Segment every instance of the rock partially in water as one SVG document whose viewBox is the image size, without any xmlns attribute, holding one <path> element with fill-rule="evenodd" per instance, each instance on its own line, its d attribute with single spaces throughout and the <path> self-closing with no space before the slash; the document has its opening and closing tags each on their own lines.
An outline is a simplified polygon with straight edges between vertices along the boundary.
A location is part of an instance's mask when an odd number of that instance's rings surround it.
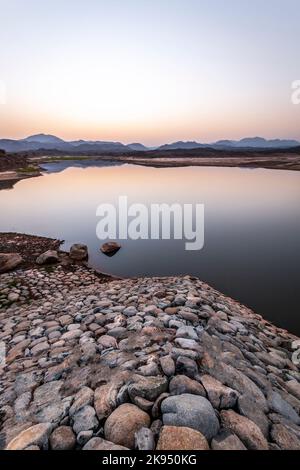
<svg viewBox="0 0 300 470">
<path fill-rule="evenodd" d="M 76 243 L 71 246 L 69 254 L 70 258 L 75 261 L 83 261 L 88 259 L 88 249 L 87 245 Z"/>
<path fill-rule="evenodd" d="M 114 255 L 120 250 L 121 246 L 121 245 L 116 242 L 107 242 L 103 244 L 100 249 L 105 255 L 110 256 L 110 257 Z"/>
</svg>

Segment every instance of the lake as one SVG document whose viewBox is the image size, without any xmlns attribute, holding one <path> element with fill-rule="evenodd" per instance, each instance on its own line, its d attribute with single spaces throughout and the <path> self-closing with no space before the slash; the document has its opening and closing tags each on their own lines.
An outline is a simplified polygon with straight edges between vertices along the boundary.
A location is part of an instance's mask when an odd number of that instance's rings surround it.
<svg viewBox="0 0 300 470">
<path fill-rule="evenodd" d="M 257 169 L 188 167 L 182 168 L 154 168 L 129 165 L 114 165 L 110 163 L 63 162 L 44 165 L 44 176 L 22 180 L 13 189 L 0 191 L 0 231 L 12 231 L 51 237 L 65 240 L 63 248 L 67 249 L 75 242 L 87 243 L 89 249 L 89 264 L 100 271 L 123 277 L 138 276 L 189 274 L 197 276 L 219 290 L 245 304 L 276 324 L 296 333 L 300 333 L 299 307 L 300 303 L 300 172 Z M 185 240 L 121 240 L 122 249 L 110 259 L 100 252 L 101 241 L 96 237 L 96 226 L 99 219 L 96 215 L 96 207 L 103 202 L 117 204 L 119 195 L 127 195 L 129 203 L 142 203 L 148 206 L 152 203 L 205 204 L 205 240 L 203 249 L 199 251 L 185 251 Z"/>
</svg>

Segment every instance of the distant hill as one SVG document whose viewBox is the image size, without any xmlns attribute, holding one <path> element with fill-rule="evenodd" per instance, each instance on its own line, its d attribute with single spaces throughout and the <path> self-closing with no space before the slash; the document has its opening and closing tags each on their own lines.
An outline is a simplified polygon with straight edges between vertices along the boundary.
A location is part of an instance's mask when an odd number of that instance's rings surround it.
<svg viewBox="0 0 300 470">
<path fill-rule="evenodd" d="M 238 141 L 230 140 L 221 140 L 208 144 L 199 143 L 194 141 L 190 141 L 184 142 L 181 141 L 163 145 L 158 148 L 158 150 L 172 150 L 183 149 L 187 150 L 199 148 L 218 148 L 222 149 L 235 148 L 259 148 L 263 149 L 268 148 L 289 148 L 299 146 L 300 144 L 297 140 L 285 140 L 277 139 L 267 140 L 258 136 L 253 138 L 244 138 Z"/>
<path fill-rule="evenodd" d="M 146 151 L 150 149 L 142 144 L 138 143 L 131 143 L 126 146 L 133 150 L 138 151 Z"/>
<path fill-rule="evenodd" d="M 244 138 L 238 141 L 226 140 L 217 141 L 213 146 L 224 147 L 249 148 L 287 148 L 292 147 L 299 146 L 299 142 L 295 140 L 287 140 L 275 139 L 267 140 L 263 138 L 259 137 L 255 137 L 251 138 Z"/>
<path fill-rule="evenodd" d="M 37 134 L 19 140 L 7 139 L 0 139 L 0 149 L 13 153 L 36 151 L 53 151 L 64 152 L 73 154 L 82 153 L 88 154 L 89 152 L 93 154 L 98 153 L 106 153 L 146 152 L 155 148 L 147 147 L 140 143 L 133 143 L 126 145 L 120 142 L 80 140 L 72 141 L 66 141 L 54 135 Z M 267 140 L 261 137 L 251 137 L 249 138 L 244 138 L 238 141 L 232 140 L 220 140 L 214 143 L 209 144 L 205 144 L 194 141 L 180 141 L 160 146 L 155 149 L 161 151 L 170 150 L 189 150 L 201 148 L 228 149 L 232 148 L 237 149 L 281 149 L 297 147 L 300 143 L 295 140 L 281 139 L 275 139 Z"/>
<path fill-rule="evenodd" d="M 190 141 L 182 142 L 184 141 L 179 141 L 170 144 L 166 144 L 159 147 L 159 150 L 166 150 L 185 149 L 189 149 L 205 147 L 206 145 L 194 141 Z"/>
<path fill-rule="evenodd" d="M 143 144 L 137 143 L 126 145 L 120 142 L 98 141 L 87 141 L 83 140 L 71 141 L 65 141 L 53 135 L 37 134 L 20 140 L 6 139 L 0 139 L 0 148 L 8 152 L 22 152 L 44 150 L 55 150 L 75 153 L 86 152 L 98 153 L 107 152 L 114 152 L 143 151 L 149 150 Z"/>
<path fill-rule="evenodd" d="M 54 144 L 52 145 L 59 144 L 65 144 L 65 141 L 55 136 L 51 135 L 42 134 L 38 134 L 36 135 L 30 136 L 24 139 L 22 139 L 24 143 L 25 142 L 33 143 L 46 144 Z"/>
</svg>

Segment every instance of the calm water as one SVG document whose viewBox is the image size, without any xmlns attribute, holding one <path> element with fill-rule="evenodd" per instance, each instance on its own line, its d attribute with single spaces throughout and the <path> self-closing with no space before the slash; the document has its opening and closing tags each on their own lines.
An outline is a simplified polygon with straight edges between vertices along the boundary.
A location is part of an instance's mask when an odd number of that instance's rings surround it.
<svg viewBox="0 0 300 470">
<path fill-rule="evenodd" d="M 198 276 L 218 289 L 248 305 L 276 324 L 300 334 L 299 308 L 300 300 L 300 173 L 269 170 L 226 168 L 183 168 L 159 169 L 127 165 L 94 167 L 77 167 L 65 168 L 65 164 L 49 164 L 45 169 L 52 171 L 40 177 L 20 181 L 13 189 L 0 191 L 0 231 L 16 231 L 65 239 L 65 249 L 75 242 L 86 243 L 89 247 L 91 266 L 105 272 L 122 276 L 168 275 L 189 273 Z M 106 257 L 98 250 L 102 243 L 97 239 L 95 231 L 97 221 L 96 208 L 101 202 L 117 203 L 119 195 L 128 195 L 128 203 L 201 203 L 205 203 L 205 245 L 202 251 L 185 251 L 183 241 L 149 240 L 121 240 L 122 248 L 112 259 Z"/>
</svg>

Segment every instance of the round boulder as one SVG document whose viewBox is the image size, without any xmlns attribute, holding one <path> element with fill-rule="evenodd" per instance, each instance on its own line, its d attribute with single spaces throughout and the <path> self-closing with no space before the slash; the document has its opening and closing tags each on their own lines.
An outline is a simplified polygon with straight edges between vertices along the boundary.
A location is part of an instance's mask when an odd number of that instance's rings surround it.
<svg viewBox="0 0 300 470">
<path fill-rule="evenodd" d="M 105 423 L 104 429 L 105 439 L 106 439 L 116 444 L 131 448 L 135 448 L 135 434 L 141 427 L 149 427 L 150 423 L 150 418 L 148 414 L 136 406 L 135 405 L 126 403 L 121 405 L 111 413 Z"/>
<path fill-rule="evenodd" d="M 189 427 L 199 431 L 209 440 L 217 434 L 219 430 L 219 422 L 212 406 L 208 400 L 202 396 L 189 394 L 180 394 L 182 395 L 172 396 L 167 398 L 161 403 L 161 408 L 163 415 L 163 421 L 164 425 Z"/>
</svg>

